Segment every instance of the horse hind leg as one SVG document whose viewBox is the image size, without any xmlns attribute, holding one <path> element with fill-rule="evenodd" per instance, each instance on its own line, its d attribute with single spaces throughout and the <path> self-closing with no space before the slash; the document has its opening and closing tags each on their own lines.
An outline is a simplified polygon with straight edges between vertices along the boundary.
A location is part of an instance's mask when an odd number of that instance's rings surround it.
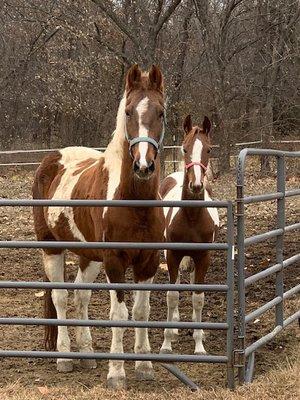
<svg viewBox="0 0 300 400">
<path fill-rule="evenodd" d="M 45 299 L 45 317 L 49 317 L 49 312 L 52 313 L 51 318 L 66 319 L 68 293 L 66 289 L 52 289 L 51 296 L 46 294 Z M 64 259 L 64 254 L 63 252 L 56 254 L 50 254 L 43 251 L 43 260 L 46 277 L 51 282 L 64 282 L 64 270 L 65 266 Z M 53 350 L 54 342 L 53 344 L 57 332 L 57 338 L 56 347 L 59 352 L 70 352 L 70 340 L 66 326 L 59 326 L 54 330 L 46 326 L 46 338 L 45 342 L 46 348 Z M 71 372 L 73 369 L 73 363 L 72 359 L 63 359 L 57 358 L 57 368 L 59 372 Z M 53 312 L 55 308 L 55 313 Z"/>
<path fill-rule="evenodd" d="M 81 257 L 80 260 L 80 267 L 78 271 L 75 283 L 93 283 L 99 274 L 101 262 L 89 261 Z M 91 296 L 91 290 L 74 290 L 74 302 L 76 314 L 76 318 L 84 320 L 88 320 L 88 308 Z M 93 353 L 92 340 L 90 331 L 90 327 L 86 326 L 76 326 L 76 341 L 79 352 L 88 353 Z M 93 359 L 82 359 L 81 362 L 82 367 L 86 369 L 91 369 L 97 367 L 96 361 Z"/>
</svg>

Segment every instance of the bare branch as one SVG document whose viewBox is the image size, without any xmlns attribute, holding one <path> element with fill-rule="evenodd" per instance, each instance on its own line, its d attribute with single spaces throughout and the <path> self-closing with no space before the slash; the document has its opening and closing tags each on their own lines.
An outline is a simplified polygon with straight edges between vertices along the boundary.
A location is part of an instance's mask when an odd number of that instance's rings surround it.
<svg viewBox="0 0 300 400">
<path fill-rule="evenodd" d="M 127 24 L 118 17 L 112 10 L 109 5 L 107 1 L 97 0 L 90 0 L 99 7 L 105 15 L 107 15 L 115 24 L 120 30 L 123 33 L 135 44 L 138 49 L 140 45 L 136 38 L 127 28 Z"/>
<path fill-rule="evenodd" d="M 97 32 L 97 36 L 94 36 L 94 37 L 99 44 L 105 47 L 112 53 L 120 59 L 124 65 L 129 66 L 133 64 L 133 60 L 131 60 L 128 56 L 128 55 L 121 51 L 120 51 L 113 47 L 108 44 L 107 41 L 102 40 L 101 35 L 101 33 L 99 27 L 95 22 L 94 24 Z"/>
<path fill-rule="evenodd" d="M 173 0 L 165 12 L 159 19 L 155 27 L 155 30 L 154 30 L 156 37 L 158 34 L 163 26 L 169 19 L 181 2 L 181 0 Z"/>
</svg>

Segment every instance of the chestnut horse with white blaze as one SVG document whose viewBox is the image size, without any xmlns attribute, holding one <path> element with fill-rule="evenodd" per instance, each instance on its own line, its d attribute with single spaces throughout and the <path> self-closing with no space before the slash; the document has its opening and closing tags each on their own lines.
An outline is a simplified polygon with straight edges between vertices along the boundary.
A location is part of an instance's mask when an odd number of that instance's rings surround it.
<svg viewBox="0 0 300 400">
<path fill-rule="evenodd" d="M 211 126 L 209 119 L 205 117 L 201 128 L 192 124 L 191 116 L 189 114 L 184 121 L 184 128 L 185 134 L 182 147 L 184 159 L 184 171 L 173 173 L 164 179 L 160 188 L 160 193 L 164 200 L 211 200 L 211 191 L 206 174 L 209 167 L 209 154 L 211 150 L 210 130 Z M 208 243 L 213 242 L 219 225 L 218 212 L 216 208 L 187 208 L 165 208 L 164 209 L 166 221 L 166 242 L 186 242 L 197 243 L 201 242 Z M 210 263 L 209 250 L 168 250 L 166 254 L 170 283 L 180 283 L 179 267 L 182 262 L 189 265 L 191 283 L 203 284 Z M 168 312 L 167 317 L 168 321 L 179 320 L 179 313 L 178 309 L 179 297 L 179 292 L 167 292 L 167 298 Z M 204 293 L 195 292 L 192 294 L 193 314 L 192 318 L 196 322 L 201 322 L 204 302 Z M 165 329 L 164 336 L 164 341 L 161 348 L 161 353 L 172 353 L 172 341 L 176 339 L 178 333 L 178 329 Z M 193 336 L 195 343 L 195 354 L 201 354 L 205 353 L 202 330 L 195 330 Z"/>
<path fill-rule="evenodd" d="M 164 91 L 162 74 L 158 66 L 152 66 L 149 72 L 142 72 L 136 64 L 127 72 L 124 96 L 120 103 L 115 130 L 112 139 L 104 153 L 84 147 L 72 147 L 66 148 L 44 158 L 36 172 L 33 188 L 33 198 L 38 199 L 71 199 L 128 200 L 139 199 L 154 200 L 159 199 L 160 163 L 158 154 L 164 133 Z M 34 207 L 35 230 L 38 240 L 44 241 L 117 242 L 162 242 L 164 237 L 164 217 L 162 208 L 86 207 Z M 151 283 L 159 265 L 159 252 L 155 250 L 124 249 L 120 250 L 82 249 L 71 250 L 79 256 L 79 268 L 75 282 L 94 282 L 103 263 L 108 282 L 113 283 L 125 283 L 125 273 L 128 267 L 133 267 L 134 282 L 139 283 Z M 60 249 L 49 249 L 43 248 L 43 259 L 46 277 L 51 282 L 64 282 L 64 251 Z M 67 297 L 67 290 L 58 290 L 47 291 L 45 305 L 45 318 L 66 319 Z M 46 330 L 45 343 L 47 349 L 70 353 L 70 340 L 66 326 L 53 327 L 47 326 Z M 128 320 L 128 314 L 123 291 L 110 290 L 111 303 L 110 320 Z M 150 310 L 149 299 L 150 291 L 139 291 L 134 294 L 134 303 L 132 314 L 134 320 L 148 320 Z M 126 382 L 125 378 L 124 361 L 109 361 L 108 386 L 114 388 L 124 387 Z M 88 319 L 88 306 L 91 295 L 90 290 L 75 290 L 74 301 L 78 319 Z M 76 342 L 80 352 L 93 352 L 92 341 L 89 327 L 76 327 Z M 150 347 L 147 329 L 135 328 L 135 353 L 150 353 Z M 111 353 L 123 353 L 123 328 L 112 328 Z M 153 379 L 153 370 L 151 362 L 137 361 L 135 366 L 137 377 L 141 379 Z M 57 359 L 57 367 L 59 371 L 67 372 L 73 369 L 72 359 Z M 96 368 L 95 360 L 80 360 L 85 368 Z"/>
</svg>

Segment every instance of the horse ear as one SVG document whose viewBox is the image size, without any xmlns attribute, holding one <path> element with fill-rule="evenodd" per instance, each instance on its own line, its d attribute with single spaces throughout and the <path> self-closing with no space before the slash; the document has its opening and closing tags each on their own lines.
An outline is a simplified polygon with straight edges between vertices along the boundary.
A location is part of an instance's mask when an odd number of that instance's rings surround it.
<svg viewBox="0 0 300 400">
<path fill-rule="evenodd" d="M 191 131 L 193 126 L 192 125 L 192 119 L 190 114 L 188 114 L 185 118 L 183 125 L 184 131 L 185 131 L 185 135 L 186 135 Z"/>
<path fill-rule="evenodd" d="M 153 64 L 149 72 L 149 88 L 153 90 L 157 90 L 163 93 L 164 89 L 163 76 L 161 71 L 159 67 Z"/>
<path fill-rule="evenodd" d="M 127 92 L 135 88 L 140 84 L 141 80 L 141 70 L 138 65 L 139 64 L 134 64 L 134 65 L 130 67 L 127 73 L 126 78 L 126 90 Z"/>
<path fill-rule="evenodd" d="M 202 127 L 203 125 L 203 132 L 208 135 L 211 129 L 211 123 L 208 117 L 206 116 L 205 115 L 203 122 Z"/>
</svg>

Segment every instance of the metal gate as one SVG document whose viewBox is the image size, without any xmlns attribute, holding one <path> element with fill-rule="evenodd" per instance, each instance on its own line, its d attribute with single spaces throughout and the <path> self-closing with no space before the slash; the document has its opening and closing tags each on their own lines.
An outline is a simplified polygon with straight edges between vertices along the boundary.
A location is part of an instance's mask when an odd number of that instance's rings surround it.
<svg viewBox="0 0 300 400">
<path fill-rule="evenodd" d="M 110 290 L 139 290 L 162 291 L 187 291 L 220 292 L 226 294 L 227 302 L 226 322 L 186 322 L 136 321 L 94 320 L 18 318 L 0 318 L 0 325 L 46 325 L 69 326 L 119 327 L 196 329 L 213 330 L 226 330 L 227 334 L 226 348 L 223 355 L 144 354 L 122 353 L 91 353 L 34 351 L 0 350 L 0 357 L 46 358 L 90 359 L 155 361 L 161 362 L 163 366 L 193 390 L 198 389 L 197 385 L 172 363 L 177 362 L 220 363 L 227 365 L 227 381 L 230 388 L 234 387 L 233 345 L 234 327 L 234 283 L 233 206 L 231 201 L 196 201 L 192 200 L 180 201 L 130 200 L 14 200 L 0 199 L 0 206 L 37 206 L 41 207 L 48 206 L 127 207 L 219 207 L 227 209 L 227 239 L 225 243 L 142 243 L 120 242 L 82 242 L 0 241 L 0 248 L 53 248 L 72 249 L 76 248 L 103 249 L 154 249 L 159 250 L 168 249 L 205 250 L 227 250 L 227 273 L 226 284 L 167 284 L 95 283 L 91 284 L 81 283 L 22 282 L 8 281 L 0 281 L 0 289 L 73 289 Z"/>
<path fill-rule="evenodd" d="M 244 149 L 239 153 L 237 168 L 237 206 L 236 210 L 237 226 L 237 242 L 238 280 L 237 284 L 238 294 L 238 347 L 235 351 L 236 365 L 238 369 L 239 383 L 251 382 L 253 376 L 255 360 L 255 351 L 275 337 L 283 329 L 294 321 L 300 318 L 300 310 L 285 319 L 284 314 L 284 301 L 300 292 L 300 283 L 284 293 L 283 270 L 292 265 L 300 261 L 300 253 L 296 254 L 285 260 L 283 256 L 283 241 L 285 233 L 295 230 L 299 230 L 300 226 L 300 222 L 287 226 L 285 224 L 285 198 L 300 195 L 300 188 L 286 191 L 285 186 L 285 161 L 286 157 L 300 157 L 300 152 L 293 152 L 273 150 L 257 149 Z M 271 156 L 276 157 L 277 173 L 277 192 L 252 196 L 244 196 L 245 178 L 245 165 L 247 156 Z M 245 238 L 245 204 L 252 204 L 272 200 L 277 200 L 277 228 L 268 232 Z M 276 264 L 269 267 L 249 277 L 245 278 L 245 248 L 251 245 L 265 241 L 272 238 L 276 238 Z M 245 308 L 245 289 L 252 284 L 275 273 L 276 275 L 276 297 L 259 308 L 246 315 Z M 273 330 L 253 343 L 246 346 L 246 325 L 275 306 L 275 326 Z"/>
<path fill-rule="evenodd" d="M 221 292 L 226 294 L 226 320 L 219 322 L 200 322 L 124 321 L 96 320 L 55 320 L 31 318 L 0 318 L 0 325 L 46 325 L 112 327 L 167 328 L 217 330 L 225 330 L 227 334 L 226 348 L 223 355 L 146 354 L 120 353 L 82 353 L 76 352 L 66 353 L 39 351 L 0 350 L 0 357 L 47 358 L 135 360 L 160 362 L 163 366 L 193 390 L 197 390 L 197 385 L 193 382 L 175 366 L 174 362 L 220 363 L 227 365 L 227 383 L 229 388 L 234 388 L 234 372 L 237 367 L 240 383 L 252 381 L 255 350 L 270 340 L 286 326 L 300 317 L 300 310 L 285 320 L 283 316 L 283 301 L 300 291 L 299 284 L 285 293 L 283 287 L 283 269 L 300 260 L 300 253 L 283 261 L 283 233 L 300 228 L 300 223 L 285 226 L 285 197 L 300 195 L 300 189 L 285 191 L 285 157 L 300 157 L 300 152 L 286 152 L 273 150 L 245 149 L 239 153 L 237 175 L 237 240 L 238 274 L 237 290 L 238 294 L 237 346 L 234 346 L 234 226 L 233 202 L 229 201 L 166 201 L 111 200 L 18 200 L 0 199 L 0 207 L 37 206 L 134 207 L 218 207 L 225 208 L 227 212 L 227 223 L 226 242 L 222 243 L 140 243 L 118 242 L 50 242 L 28 241 L 0 241 L 0 248 L 62 248 L 66 249 L 83 248 L 116 249 L 154 249 L 225 250 L 227 254 L 227 275 L 225 284 L 196 285 L 186 284 L 126 284 L 96 283 L 92 284 L 66 283 L 0 281 L 0 289 L 54 289 L 128 290 Z M 244 197 L 245 162 L 248 155 L 268 155 L 277 157 L 277 193 Z M 277 229 L 245 239 L 244 205 L 269 200 L 277 200 Z M 245 247 L 273 237 L 277 237 L 277 263 L 270 267 L 246 279 L 244 274 L 245 258 Z M 245 316 L 245 288 L 256 281 L 276 272 L 276 298 L 249 314 Z M 246 324 L 274 306 L 276 307 L 276 327 L 272 332 L 246 347 L 245 342 Z M 246 370 L 246 361 L 249 362 Z"/>
</svg>

